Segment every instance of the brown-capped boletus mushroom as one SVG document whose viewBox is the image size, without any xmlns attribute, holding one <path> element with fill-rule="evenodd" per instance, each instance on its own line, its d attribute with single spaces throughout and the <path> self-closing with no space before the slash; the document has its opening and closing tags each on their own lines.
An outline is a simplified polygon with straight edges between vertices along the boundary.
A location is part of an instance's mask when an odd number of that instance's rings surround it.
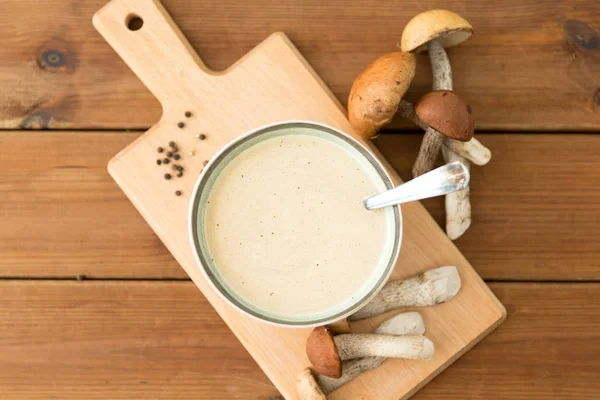
<svg viewBox="0 0 600 400">
<path fill-rule="evenodd" d="M 434 348 L 433 343 L 422 335 L 411 335 L 403 336 L 372 334 L 344 334 L 333 336 L 324 326 L 313 329 L 307 340 L 307 355 L 313 366 L 315 371 L 330 377 L 339 378 L 342 374 L 342 361 L 365 357 L 373 357 L 422 359 L 429 359 L 433 356 Z"/>
<path fill-rule="evenodd" d="M 391 121 L 402 98 L 408 89 L 415 73 L 416 63 L 414 55 L 403 52 L 394 52 L 382 56 L 369 65 L 354 81 L 350 92 L 348 106 L 348 117 L 354 129 L 366 140 L 373 138 L 380 128 Z"/>
<path fill-rule="evenodd" d="M 315 377 L 318 384 L 323 393 L 327 395 L 354 379 L 363 373 L 379 367 L 386 359 L 385 357 L 366 357 L 362 358 L 344 361 L 342 364 L 342 376 L 338 379 L 331 378 L 320 374 Z M 417 312 L 407 312 L 394 315 L 380 324 L 374 331 L 375 334 L 400 335 L 422 335 L 425 331 L 425 326 L 422 316 Z"/>
<path fill-rule="evenodd" d="M 446 90 L 439 90 L 430 92 L 421 97 L 415 104 L 414 110 L 420 120 L 429 126 L 425 133 L 417 158 L 413 167 L 413 176 L 418 176 L 430 171 L 433 167 L 445 137 L 460 141 L 468 141 L 473 137 L 474 121 L 471 108 L 462 101 L 454 92 Z"/>
</svg>

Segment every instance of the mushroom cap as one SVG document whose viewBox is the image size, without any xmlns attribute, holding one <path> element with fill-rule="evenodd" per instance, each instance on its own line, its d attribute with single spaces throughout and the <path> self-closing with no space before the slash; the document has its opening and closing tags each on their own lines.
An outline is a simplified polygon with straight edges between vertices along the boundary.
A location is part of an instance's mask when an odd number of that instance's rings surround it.
<svg viewBox="0 0 600 400">
<path fill-rule="evenodd" d="M 354 81 L 350 92 L 348 104 L 348 114 L 351 125 L 364 139 L 368 140 L 375 136 L 380 128 L 391 121 L 396 112 L 401 99 L 408 89 L 415 74 L 416 64 L 415 56 L 409 53 L 401 52 L 394 52 L 382 56 L 369 65 Z"/>
<path fill-rule="evenodd" d="M 308 358 L 312 364 L 315 371 L 323 375 L 335 378 L 341 377 L 342 373 L 342 362 L 339 356 L 338 351 L 332 336 L 328 330 L 324 327 L 316 327 L 310 334 L 307 340 L 306 350 Z"/>
<path fill-rule="evenodd" d="M 439 38 L 444 48 L 457 45 L 468 39 L 473 34 L 473 28 L 470 23 L 456 13 L 446 10 L 436 9 L 423 12 L 415 16 L 408 22 L 403 31 L 400 44 L 402 51 L 407 52 L 422 52 L 427 50 L 427 43 L 435 39 Z"/>
<path fill-rule="evenodd" d="M 422 96 L 415 104 L 415 111 L 420 119 L 432 128 L 452 139 L 463 141 L 468 141 L 473 137 L 475 120 L 472 114 L 471 107 L 464 103 L 462 99 L 452 91 L 444 90 L 439 90 L 430 92 Z"/>
</svg>

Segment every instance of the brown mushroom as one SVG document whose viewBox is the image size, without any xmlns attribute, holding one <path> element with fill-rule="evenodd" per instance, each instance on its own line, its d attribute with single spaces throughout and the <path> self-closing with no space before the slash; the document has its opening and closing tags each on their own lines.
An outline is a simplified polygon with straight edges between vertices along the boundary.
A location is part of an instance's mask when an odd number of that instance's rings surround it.
<svg viewBox="0 0 600 400">
<path fill-rule="evenodd" d="M 335 378 L 342 377 L 342 361 L 365 357 L 373 357 L 422 359 L 429 359 L 433 356 L 434 348 L 433 343 L 428 339 L 420 335 L 397 336 L 393 335 L 365 334 L 342 334 L 334 337 L 324 326 L 313 329 L 307 340 L 307 355 L 315 370 L 321 374 Z"/>
<path fill-rule="evenodd" d="M 342 362 L 342 376 L 338 379 L 331 378 L 323 375 L 318 375 L 315 377 L 318 385 L 326 396 L 365 372 L 379 367 L 386 359 L 385 357 L 365 357 Z M 407 312 L 397 314 L 381 323 L 374 331 L 375 334 L 402 335 L 422 335 L 425 331 L 425 326 L 422 316 L 417 312 Z"/>
<path fill-rule="evenodd" d="M 417 177 L 431 170 L 439 153 L 442 144 L 445 137 L 461 141 L 468 141 L 473 137 L 474 121 L 470 107 L 463 102 L 454 92 L 446 90 L 439 90 L 430 92 L 421 97 L 415 105 L 415 112 L 422 121 L 429 126 L 425 133 L 418 156 L 413 167 L 413 176 Z"/>
<path fill-rule="evenodd" d="M 414 55 L 403 52 L 394 52 L 382 56 L 369 65 L 354 81 L 350 92 L 348 106 L 348 114 L 350 122 L 355 130 L 366 140 L 373 138 L 382 126 L 390 122 L 397 110 L 400 101 L 408 89 L 415 73 L 416 63 Z"/>
</svg>

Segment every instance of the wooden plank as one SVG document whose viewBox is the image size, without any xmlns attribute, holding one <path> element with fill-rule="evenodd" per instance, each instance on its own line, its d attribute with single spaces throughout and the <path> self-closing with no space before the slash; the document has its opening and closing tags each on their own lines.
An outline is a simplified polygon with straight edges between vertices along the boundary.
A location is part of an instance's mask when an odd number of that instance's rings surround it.
<svg viewBox="0 0 600 400">
<path fill-rule="evenodd" d="M 0 222 L 0 276 L 73 277 L 77 276 L 129 278 L 186 278 L 185 274 L 137 212 L 106 173 L 106 162 L 124 146 L 138 137 L 138 133 L 97 132 L 47 133 L 3 132 L 0 136 L 0 146 L 4 149 L 0 177 Z M 599 162 L 600 135 L 507 135 L 485 134 L 479 138 L 493 150 L 493 160 L 485 167 L 474 167 L 472 198 L 474 217 L 473 226 L 456 244 L 485 279 L 530 280 L 600 280 L 600 257 L 595 249 L 600 233 L 597 223 L 600 212 L 600 193 L 596 185 Z M 416 154 L 421 135 L 380 135 L 377 145 L 404 179 L 409 179 L 411 163 Z M 444 220 L 443 200 L 434 198 L 423 203 L 441 225 Z M 556 235 L 557 228 L 569 235 Z M 496 189 L 489 187 L 493 181 Z"/>
<path fill-rule="evenodd" d="M 99 282 L 1 281 L 0 335 L 0 385 L 3 399 L 172 399 L 176 398 L 247 399 L 266 399 L 276 396 L 276 391 L 197 289 L 190 282 Z M 600 356 L 600 283 L 566 284 L 537 284 L 493 283 L 492 288 L 509 310 L 509 317 L 501 327 L 416 395 L 415 399 L 451 399 L 480 398 L 490 399 L 527 398 L 595 399 L 600 391 L 600 382 L 597 378 Z"/>
<path fill-rule="evenodd" d="M 598 398 L 600 387 L 598 376 L 600 369 L 600 294 L 600 285 L 596 283 L 583 283 L 573 284 L 493 283 L 491 287 L 508 309 L 508 319 L 499 329 L 435 380 L 416 396 L 416 400 L 431 399 L 462 400 L 467 398 L 474 399 L 520 399 L 539 400 L 552 398 L 561 399 L 593 400 Z"/>
<path fill-rule="evenodd" d="M 190 41 L 210 67 L 222 71 L 275 30 L 285 31 L 339 99 L 345 103 L 352 80 L 369 62 L 385 52 L 393 51 L 405 23 L 418 12 L 432 8 L 447 8 L 458 12 L 471 22 L 476 32 L 474 37 L 449 53 L 455 72 L 455 88 L 472 106 L 476 114 L 478 130 L 592 130 L 600 128 L 600 3 L 590 0 L 501 0 L 490 2 L 475 0 L 431 0 L 404 2 L 401 7 L 394 1 L 377 2 L 377 8 L 360 0 L 333 0 L 324 5 L 317 1 L 293 0 L 283 4 L 265 0 L 239 1 L 225 0 L 216 5 L 208 0 L 165 0 L 165 4 Z M 0 64 L 0 127 L 102 128 L 106 129 L 147 128 L 160 118 L 160 105 L 91 26 L 91 17 L 107 0 L 66 1 L 5 0 L 2 6 Z M 417 76 L 407 98 L 414 100 L 431 86 L 427 56 L 419 56 Z M 409 126 L 398 121 L 393 127 Z"/>
<path fill-rule="evenodd" d="M 106 168 L 109 159 L 140 134 L 134 133 L 50 133 L 2 132 L 0 138 L 2 167 L 0 171 L 0 252 L 0 276 L 73 277 L 79 275 L 94 277 L 187 277 L 153 232 L 108 175 Z"/>
</svg>

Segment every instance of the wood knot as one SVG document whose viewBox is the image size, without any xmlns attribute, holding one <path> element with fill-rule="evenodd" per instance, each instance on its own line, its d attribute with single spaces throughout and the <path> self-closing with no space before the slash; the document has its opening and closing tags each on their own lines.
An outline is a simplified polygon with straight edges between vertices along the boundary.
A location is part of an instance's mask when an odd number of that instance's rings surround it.
<svg viewBox="0 0 600 400">
<path fill-rule="evenodd" d="M 27 116 L 22 122 L 19 129 L 48 129 L 51 121 L 51 114 L 47 110 L 41 109 L 43 110 L 38 110 Z"/>
<path fill-rule="evenodd" d="M 59 73 L 66 73 L 71 74 L 75 72 L 76 68 L 76 59 L 73 53 L 70 51 L 67 43 L 59 39 L 53 39 L 39 47 L 35 55 L 37 67 L 48 72 Z"/>
<path fill-rule="evenodd" d="M 600 49 L 600 40 L 596 31 L 584 22 L 577 20 L 566 20 L 564 24 L 565 39 L 569 47 L 574 50 L 593 51 Z"/>
</svg>

